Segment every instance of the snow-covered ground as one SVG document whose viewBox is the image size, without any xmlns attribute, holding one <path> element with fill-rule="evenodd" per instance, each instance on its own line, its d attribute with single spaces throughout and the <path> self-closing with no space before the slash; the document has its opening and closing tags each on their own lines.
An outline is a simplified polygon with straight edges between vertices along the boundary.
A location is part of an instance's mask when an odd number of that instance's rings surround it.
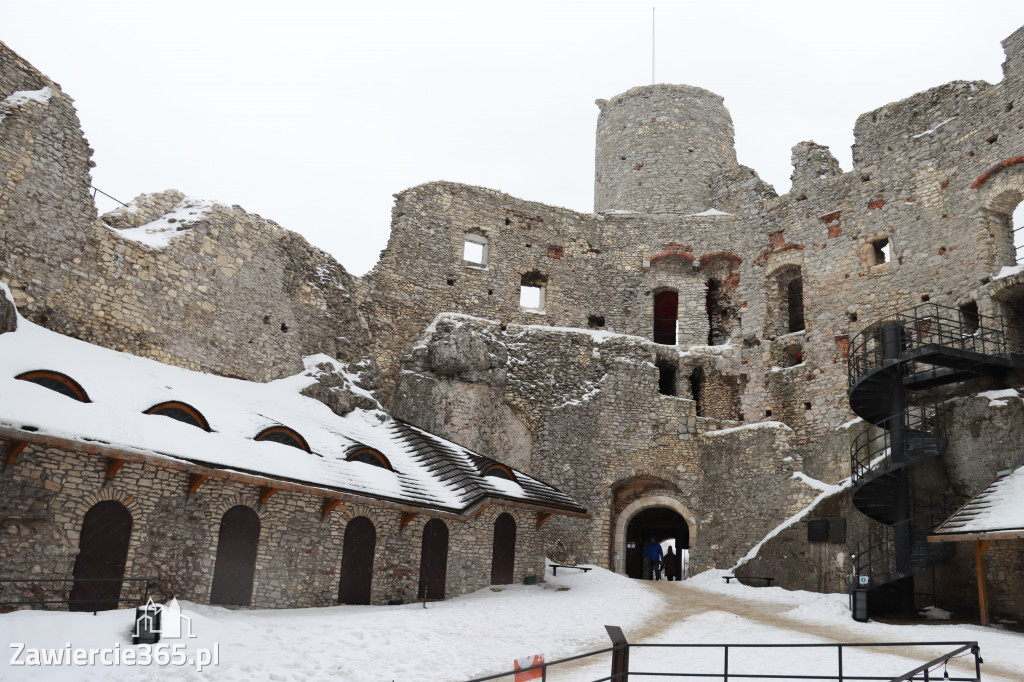
<svg viewBox="0 0 1024 682">
<path fill-rule="evenodd" d="M 683 583 L 640 583 L 597 568 L 587 573 L 565 569 L 542 585 L 493 588 L 443 602 L 394 606 L 348 606 L 295 610 L 237 610 L 183 603 L 183 612 L 190 620 L 195 639 L 163 640 L 162 645 L 185 643 L 188 659 L 203 649 L 218 651 L 218 662 L 199 673 L 187 666 L 12 666 L 16 648 L 9 649 L 0 672 L 2 680 L 149 680 L 164 679 L 255 680 L 439 681 L 464 679 L 511 669 L 514 659 L 543 653 L 548 661 L 609 646 L 604 624 L 619 625 L 632 643 L 778 643 L 980 641 L 984 680 L 1024 680 L 1024 635 L 971 625 L 929 624 L 906 626 L 851 621 L 844 595 L 825 595 L 723 583 L 721 571 L 709 571 Z M 129 643 L 133 612 L 124 610 L 92 614 L 28 611 L 0 615 L 0 636 L 9 643 L 26 645 L 18 660 L 30 660 L 30 649 L 137 649 Z M 836 674 L 836 650 L 731 649 L 729 671 L 769 674 Z M 722 649 L 633 649 L 630 668 L 635 671 L 721 672 Z M 873 648 L 846 651 L 845 674 L 897 675 L 952 647 L 936 646 L 889 652 Z M 552 682 L 588 681 L 609 674 L 609 658 L 605 656 L 551 669 L 547 678 Z M 631 680 L 654 679 L 631 675 Z"/>
</svg>

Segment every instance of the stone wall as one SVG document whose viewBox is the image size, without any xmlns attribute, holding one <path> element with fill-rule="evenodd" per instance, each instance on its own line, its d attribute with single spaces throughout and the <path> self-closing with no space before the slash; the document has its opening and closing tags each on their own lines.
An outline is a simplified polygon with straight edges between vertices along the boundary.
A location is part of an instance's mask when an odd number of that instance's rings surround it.
<svg viewBox="0 0 1024 682">
<path fill-rule="evenodd" d="M 403 529 L 398 511 L 367 504 L 342 503 L 325 519 L 321 513 L 321 497 L 281 491 L 259 505 L 257 488 L 221 480 L 210 479 L 194 494 L 186 494 L 188 474 L 140 463 L 125 463 L 114 480 L 107 480 L 105 458 L 30 445 L 0 475 L 0 578 L 71 578 L 84 515 L 99 500 L 118 500 L 132 513 L 133 525 L 125 576 L 153 578 L 155 597 L 166 599 L 175 596 L 200 603 L 209 603 L 221 516 L 234 505 L 248 505 L 259 514 L 261 525 L 252 601 L 253 607 L 284 608 L 337 604 L 342 550 L 347 521 L 359 515 L 372 520 L 377 534 L 371 600 L 378 605 L 393 600 L 415 601 L 417 596 L 422 533 L 429 516 L 419 515 Z M 445 595 L 464 594 L 489 585 L 494 524 L 499 513 L 510 512 L 517 525 L 514 582 L 521 582 L 527 575 L 543 576 L 543 551 L 534 513 L 497 504 L 467 520 L 444 519 L 450 533 Z M 0 450 L 6 451 L 7 440 L 0 439 Z M 64 599 L 66 592 L 52 598 Z"/>
</svg>

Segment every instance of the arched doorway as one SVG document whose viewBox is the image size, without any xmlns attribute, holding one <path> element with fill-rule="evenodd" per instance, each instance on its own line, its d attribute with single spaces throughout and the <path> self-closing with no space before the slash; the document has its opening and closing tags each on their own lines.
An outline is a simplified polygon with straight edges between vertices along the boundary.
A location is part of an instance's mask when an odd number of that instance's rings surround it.
<svg viewBox="0 0 1024 682">
<path fill-rule="evenodd" d="M 124 574 L 133 521 L 131 514 L 127 508 L 118 501 L 107 500 L 99 502 L 89 509 L 84 517 L 79 542 L 79 552 L 73 570 L 73 576 L 76 581 L 93 581 L 97 579 L 121 580 Z M 69 596 L 69 611 L 109 610 L 117 608 L 121 590 L 121 582 L 75 582 Z M 85 603 L 73 603 L 81 600 Z"/>
<path fill-rule="evenodd" d="M 515 554 L 516 532 L 516 525 L 512 516 L 507 513 L 501 513 L 494 523 L 494 533 L 492 551 L 491 585 L 509 584 L 513 583 Z"/>
<path fill-rule="evenodd" d="M 421 549 L 421 559 L 418 595 L 418 599 L 445 599 L 446 574 L 448 547 L 448 530 L 446 524 L 440 519 L 435 519 L 428 521 L 424 528 Z"/>
<path fill-rule="evenodd" d="M 643 550 L 653 536 L 660 544 L 670 539 L 675 539 L 676 554 L 680 554 L 682 549 L 689 549 L 689 529 L 686 520 L 676 511 L 667 507 L 653 507 L 642 510 L 630 519 L 626 529 L 626 558 L 625 565 L 626 575 L 633 578 L 642 578 L 642 560 Z M 677 561 L 676 579 L 680 579 L 682 575 L 682 561 Z"/>
<path fill-rule="evenodd" d="M 228 510 L 223 516 L 220 527 L 216 561 L 210 599 L 211 603 L 248 606 L 251 602 L 256 558 L 260 532 L 260 521 L 256 512 L 246 505 L 237 505 Z"/>
<path fill-rule="evenodd" d="M 373 523 L 365 516 L 354 517 L 347 525 L 344 537 L 338 599 L 340 604 L 371 604 L 372 573 L 376 539 L 376 533 Z"/>
</svg>

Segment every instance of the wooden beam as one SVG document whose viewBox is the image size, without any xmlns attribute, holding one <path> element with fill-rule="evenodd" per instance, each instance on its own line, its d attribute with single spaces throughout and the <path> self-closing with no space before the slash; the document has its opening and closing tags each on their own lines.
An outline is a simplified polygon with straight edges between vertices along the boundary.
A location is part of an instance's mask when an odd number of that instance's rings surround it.
<svg viewBox="0 0 1024 682">
<path fill-rule="evenodd" d="M 106 476 L 106 480 L 113 480 L 121 468 L 126 464 L 126 460 L 118 458 L 111 457 L 107 459 Z"/>
<path fill-rule="evenodd" d="M 188 494 L 195 494 L 203 483 L 210 477 L 207 475 L 196 473 L 189 473 L 188 484 Z"/>
<path fill-rule="evenodd" d="M 401 513 L 400 524 L 401 528 L 407 527 L 418 515 L 417 513 L 403 511 Z"/>
<path fill-rule="evenodd" d="M 271 486 L 264 486 L 260 488 L 258 500 L 261 505 L 266 503 L 279 489 Z"/>
<path fill-rule="evenodd" d="M 545 522 L 550 519 L 553 514 L 549 512 L 538 512 L 537 515 L 536 526 L 538 528 L 542 527 Z"/>
<path fill-rule="evenodd" d="M 984 555 L 991 544 L 991 540 L 984 541 L 976 540 L 974 545 L 978 588 L 979 592 L 979 605 L 981 625 L 986 627 L 989 623 L 989 608 L 986 582 Z"/>
<path fill-rule="evenodd" d="M 341 502 L 341 498 L 332 498 L 324 497 L 322 503 L 322 516 L 325 517 L 329 516 L 334 509 L 339 506 Z"/>
<path fill-rule="evenodd" d="M 13 439 L 8 442 L 6 460 L 7 464 L 13 464 L 17 462 L 18 457 L 28 444 L 28 442 Z"/>
</svg>

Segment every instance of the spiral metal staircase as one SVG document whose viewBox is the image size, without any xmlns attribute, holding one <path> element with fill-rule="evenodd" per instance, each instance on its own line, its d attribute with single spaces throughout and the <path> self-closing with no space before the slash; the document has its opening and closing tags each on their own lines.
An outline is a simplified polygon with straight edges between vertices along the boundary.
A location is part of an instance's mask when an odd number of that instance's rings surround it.
<svg viewBox="0 0 1024 682">
<path fill-rule="evenodd" d="M 868 583 L 850 586 L 867 589 L 867 609 L 871 612 L 914 609 L 913 576 L 932 569 L 953 558 L 955 543 L 927 543 L 927 535 L 956 509 L 953 500 L 941 494 L 911 486 L 908 470 L 915 465 L 943 454 L 949 443 L 943 402 L 926 400 L 927 390 L 985 375 L 1001 375 L 1024 368 L 1024 356 L 1015 353 L 1022 341 L 1022 333 L 999 317 L 982 316 L 975 312 L 927 304 L 882 318 L 851 340 L 848 358 L 849 399 L 852 411 L 869 423 L 851 446 L 852 496 L 855 507 L 879 524 L 852 549 L 855 576 Z"/>
</svg>

